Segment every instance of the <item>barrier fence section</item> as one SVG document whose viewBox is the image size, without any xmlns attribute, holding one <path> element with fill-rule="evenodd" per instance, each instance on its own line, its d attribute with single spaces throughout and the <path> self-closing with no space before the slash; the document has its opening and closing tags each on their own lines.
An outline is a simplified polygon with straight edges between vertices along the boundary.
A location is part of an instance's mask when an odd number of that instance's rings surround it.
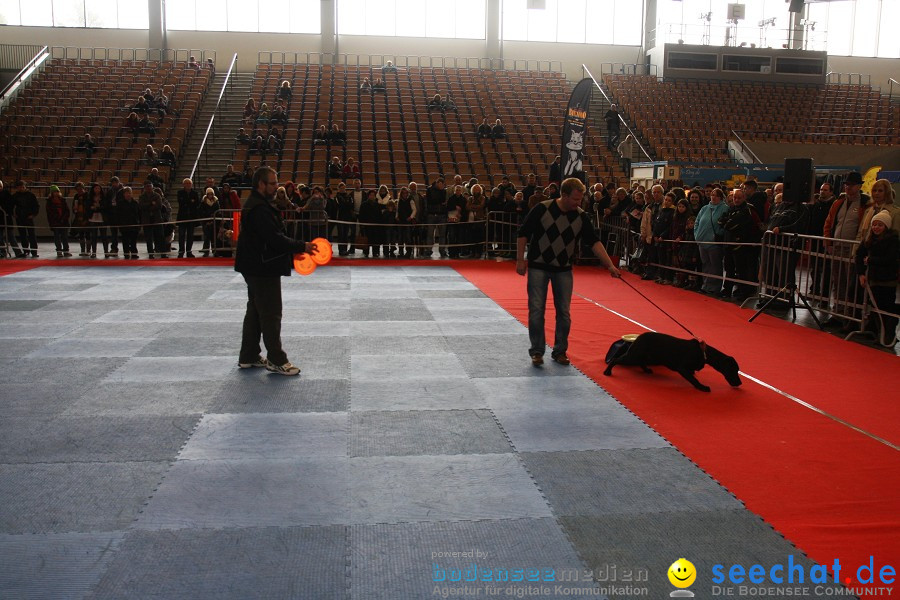
<svg viewBox="0 0 900 600">
<path fill-rule="evenodd" d="M 629 230 L 626 217 L 598 217 L 598 231 L 610 255 L 624 257 L 627 268 L 637 272 L 654 271 L 666 282 L 677 281 L 680 273 L 684 282 L 694 281 L 699 285 L 704 278 L 720 279 L 727 290 L 736 285 L 752 286 L 760 304 L 774 297 L 804 308 L 799 293 L 816 312 L 836 318 L 847 324 L 847 338 L 866 333 L 874 333 L 884 324 L 887 329 L 883 345 L 894 346 L 897 308 L 880 309 L 876 306 L 871 289 L 860 284 L 855 262 L 859 242 L 806 235 L 765 233 L 759 244 L 744 244 L 666 240 L 657 245 L 655 253 L 640 252 L 647 249 L 636 232 Z M 702 246 L 720 246 L 724 247 L 723 260 L 711 273 L 701 266 L 692 268 L 684 261 L 685 249 Z M 745 255 L 747 264 L 758 265 L 747 277 L 738 277 L 728 265 L 728 256 L 738 250 Z"/>
</svg>

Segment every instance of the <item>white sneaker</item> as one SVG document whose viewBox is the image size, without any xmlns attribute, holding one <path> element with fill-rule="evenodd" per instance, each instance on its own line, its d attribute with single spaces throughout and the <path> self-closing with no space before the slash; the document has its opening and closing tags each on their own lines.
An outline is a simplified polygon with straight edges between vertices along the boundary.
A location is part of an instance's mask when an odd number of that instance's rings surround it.
<svg viewBox="0 0 900 600">
<path fill-rule="evenodd" d="M 289 362 L 283 365 L 279 366 L 269 363 L 266 367 L 266 369 L 272 372 L 288 376 L 295 376 L 300 374 L 300 368 L 294 366 Z"/>
<path fill-rule="evenodd" d="M 249 363 L 239 363 L 238 367 L 242 369 L 257 368 L 269 368 L 270 364 L 267 359 L 262 357 L 258 357 L 255 362 Z"/>
</svg>

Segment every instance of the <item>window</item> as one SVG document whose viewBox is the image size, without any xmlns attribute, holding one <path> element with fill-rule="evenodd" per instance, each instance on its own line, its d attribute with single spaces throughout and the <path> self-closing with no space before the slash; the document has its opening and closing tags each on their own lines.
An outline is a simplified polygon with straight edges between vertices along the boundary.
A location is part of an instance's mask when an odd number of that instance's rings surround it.
<svg viewBox="0 0 900 600">
<path fill-rule="evenodd" d="M 451 2 L 444 0 L 338 0 L 337 30 L 340 35 L 357 35 L 448 38 L 485 39 L 485 0 L 458 0 Z"/>
<path fill-rule="evenodd" d="M 879 57 L 892 58 L 900 58 L 900 35 L 897 35 L 895 31 L 898 23 L 900 23 L 900 3 L 896 2 L 884 1 L 881 6 L 881 16 L 877 54 Z"/>
<path fill-rule="evenodd" d="M 53 0 L 53 12 L 52 16 L 54 26 L 59 27 L 85 27 L 85 21 L 84 2 L 79 0 L 74 1 L 70 0 Z"/>
<path fill-rule="evenodd" d="M 21 25 L 21 20 L 18 0 L 0 0 L 0 24 L 7 25 Z"/>
<path fill-rule="evenodd" d="M 628 45 L 639 45 L 642 37 L 642 2 L 633 0 L 546 0 L 545 9 L 528 9 L 526 0 L 502 0 L 503 39 L 509 40 Z"/>
<path fill-rule="evenodd" d="M 171 0 L 166 3 L 166 27 L 171 30 L 301 33 L 321 33 L 320 10 L 321 0 Z"/>
<path fill-rule="evenodd" d="M 116 0 L 85 0 L 85 26 L 93 28 L 118 28 L 118 6 Z"/>
<path fill-rule="evenodd" d="M 53 26 L 53 17 L 52 4 L 50 0 L 29 0 L 20 4 L 21 24 L 32 26 Z"/>
<path fill-rule="evenodd" d="M 878 0 L 857 0 L 855 7 L 852 50 L 853 56 L 875 57 L 877 46 L 877 35 L 879 22 L 878 15 Z"/>
</svg>

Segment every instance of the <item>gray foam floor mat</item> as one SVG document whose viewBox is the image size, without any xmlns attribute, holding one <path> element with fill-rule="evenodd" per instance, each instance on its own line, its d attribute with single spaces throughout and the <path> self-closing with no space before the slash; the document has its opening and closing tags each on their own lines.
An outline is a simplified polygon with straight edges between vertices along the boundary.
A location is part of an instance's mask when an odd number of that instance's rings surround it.
<svg viewBox="0 0 900 600">
<path fill-rule="evenodd" d="M 307 278 L 285 278 L 282 341 L 289 358 L 303 368 L 300 377 L 286 377 L 236 366 L 246 292 L 242 277 L 228 268 L 39 268 L 0 278 L 0 373 L 0 598 L 243 598 L 416 599 L 454 595 L 472 568 L 496 574 L 550 568 L 567 577 L 562 590 L 539 581 L 510 581 L 510 598 L 617 597 L 599 566 L 647 566 L 656 578 L 646 586 L 659 598 L 671 591 L 661 573 L 678 555 L 694 556 L 703 569 L 719 550 L 737 560 L 773 561 L 798 551 L 577 369 L 548 363 L 540 370 L 529 364 L 527 329 L 451 268 L 431 265 L 423 267 L 327 267 Z M 477 592 L 484 598 L 493 587 L 479 580 Z"/>
<path fill-rule="evenodd" d="M 103 578 L 89 598 L 104 599 L 187 598 L 270 598 L 296 599 L 325 598 L 339 600 L 349 598 L 346 570 L 349 532 L 347 526 L 325 527 L 284 527 L 207 530 L 145 531 L 132 532 L 118 548 Z"/>
<path fill-rule="evenodd" d="M 84 598 L 96 584 L 107 569 L 123 537 L 122 533 L 105 534 L 87 533 L 64 533 L 39 535 L 0 535 L 0 597 L 14 599 L 51 599 L 73 600 Z"/>
<path fill-rule="evenodd" d="M 350 451 L 351 456 L 432 455 L 506 453 L 513 451 L 490 411 L 482 409 L 449 411 L 427 410 L 404 412 L 353 412 L 351 421 L 352 433 Z"/>
</svg>

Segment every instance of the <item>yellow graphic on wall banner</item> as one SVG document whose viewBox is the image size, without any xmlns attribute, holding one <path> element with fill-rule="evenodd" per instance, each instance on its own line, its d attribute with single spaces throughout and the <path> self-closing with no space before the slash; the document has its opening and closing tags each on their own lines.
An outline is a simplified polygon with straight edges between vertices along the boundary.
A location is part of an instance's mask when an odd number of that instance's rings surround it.
<svg viewBox="0 0 900 600">
<path fill-rule="evenodd" d="M 860 190 L 864 193 L 869 194 L 871 193 L 871 189 L 874 183 L 877 179 L 877 176 L 883 168 L 882 166 L 874 166 L 867 170 L 863 177 L 863 183 Z"/>
</svg>

